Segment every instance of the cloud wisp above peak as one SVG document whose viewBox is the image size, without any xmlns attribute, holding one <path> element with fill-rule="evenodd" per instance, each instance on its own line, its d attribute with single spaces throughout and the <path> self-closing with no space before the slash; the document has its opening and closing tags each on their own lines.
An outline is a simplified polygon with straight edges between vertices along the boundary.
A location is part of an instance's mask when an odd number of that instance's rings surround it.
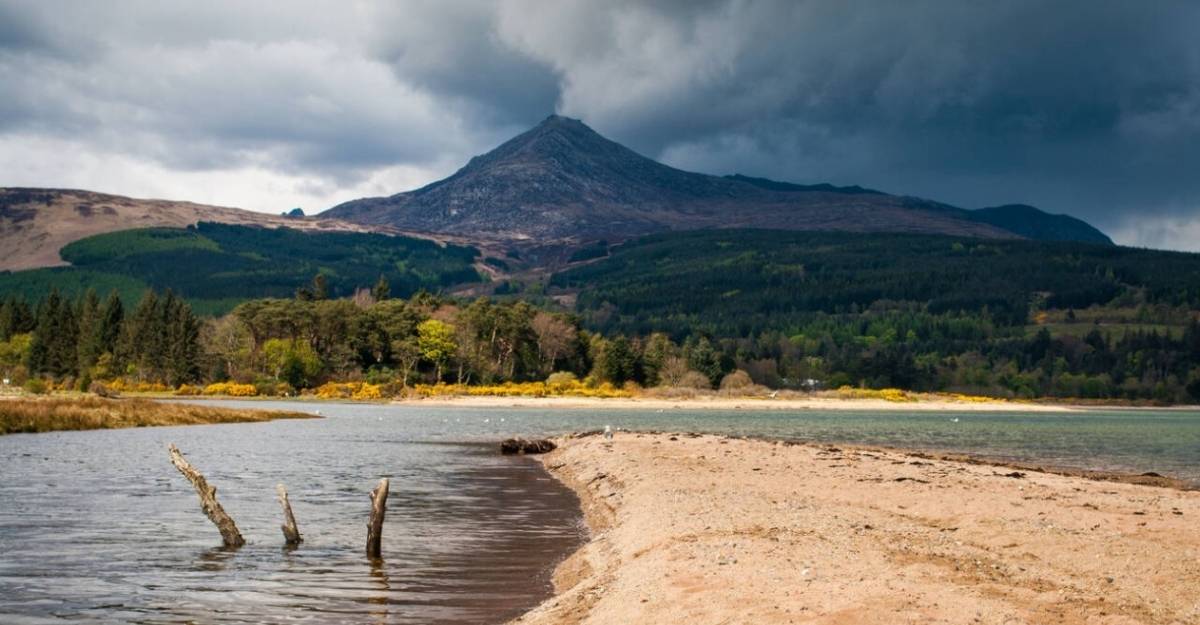
<svg viewBox="0 0 1200 625">
<path fill-rule="evenodd" d="M 799 182 L 856 184 L 974 207 L 1021 202 L 1087 219 L 1128 244 L 1200 249 L 1197 239 L 1174 234 L 1200 231 L 1200 73 L 1200 4 L 1169 0 L 1160 3 L 1016 2 L 980 5 L 941 1 L 872 4 L 745 0 L 678 2 L 501 0 L 496 2 L 207 3 L 182 7 L 151 2 L 89 3 L 0 1 L 0 185 L 74 186 L 127 194 L 165 196 L 273 211 L 301 205 L 311 212 L 362 195 L 390 194 L 434 180 L 555 111 L 581 119 L 606 136 L 675 166 L 718 174 L 737 172 Z"/>
</svg>

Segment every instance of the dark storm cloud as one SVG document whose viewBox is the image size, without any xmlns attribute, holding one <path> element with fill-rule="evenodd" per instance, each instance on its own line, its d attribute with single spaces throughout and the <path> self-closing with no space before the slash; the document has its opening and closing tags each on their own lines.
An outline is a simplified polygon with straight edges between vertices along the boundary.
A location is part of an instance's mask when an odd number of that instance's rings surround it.
<svg viewBox="0 0 1200 625">
<path fill-rule="evenodd" d="M 1092 219 L 1110 228 L 1122 228 L 1131 216 L 1196 215 L 1200 200 L 1200 177 L 1191 173 L 1200 156 L 1200 6 L 1194 3 L 1040 2 L 970 3 L 947 2 L 893 3 L 733 2 L 669 11 L 658 5 L 588 6 L 559 23 L 534 29 L 517 23 L 513 40 L 528 53 L 553 63 L 564 78 L 561 108 L 651 155 L 661 155 L 674 164 L 719 173 L 738 171 L 806 181 L 831 180 L 929 196 L 973 207 L 1019 200 Z"/>
<path fill-rule="evenodd" d="M 257 171 L 300 181 L 296 187 L 325 189 L 312 203 L 428 181 L 554 111 L 583 119 L 599 131 L 644 153 L 682 167 L 717 173 L 741 172 L 803 182 L 829 181 L 926 196 L 970 207 L 1020 201 L 1091 220 L 1126 243 L 1200 248 L 1200 64 L 1200 5 L 1192 2 L 812 2 L 788 0 L 641 2 L 541 1 L 361 3 L 208 3 L 184 8 L 152 2 L 92 3 L 0 3 L 0 165 L 18 158 L 10 152 L 47 141 L 67 142 L 81 153 L 119 154 L 170 172 Z M 56 170 L 31 166 L 33 179 Z M 180 179 L 179 195 L 187 197 L 191 187 Z"/>
</svg>

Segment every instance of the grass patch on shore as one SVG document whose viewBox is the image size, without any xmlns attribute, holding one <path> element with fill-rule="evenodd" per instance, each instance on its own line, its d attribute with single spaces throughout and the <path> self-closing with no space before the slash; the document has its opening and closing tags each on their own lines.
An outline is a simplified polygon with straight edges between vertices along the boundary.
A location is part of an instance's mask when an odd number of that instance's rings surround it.
<svg viewBox="0 0 1200 625">
<path fill-rule="evenodd" d="M 34 433 L 67 430 L 82 430 L 156 426 L 256 422 L 294 418 L 317 418 L 312 415 L 296 412 L 236 409 L 198 405 L 157 402 L 145 399 L 57 398 L 0 400 L 0 435 L 18 433 Z"/>
</svg>

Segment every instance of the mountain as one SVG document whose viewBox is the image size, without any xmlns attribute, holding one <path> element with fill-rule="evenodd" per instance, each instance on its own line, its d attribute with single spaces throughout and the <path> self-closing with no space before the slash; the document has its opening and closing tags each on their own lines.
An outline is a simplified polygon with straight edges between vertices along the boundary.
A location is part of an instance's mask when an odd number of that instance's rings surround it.
<svg viewBox="0 0 1200 625">
<path fill-rule="evenodd" d="M 722 177 L 682 171 L 657 162 L 603 137 L 578 120 L 552 115 L 534 128 L 473 159 L 453 175 L 416 190 L 385 197 L 359 199 L 336 206 L 320 215 L 368 225 L 388 225 L 414 231 L 455 234 L 475 239 L 506 242 L 516 247 L 572 245 L 601 240 L 612 242 L 657 232 L 725 228 L 923 233 L 992 238 L 1041 238 L 1045 235 L 1073 237 L 1077 229 L 1037 225 L 1054 216 L 1007 210 L 982 214 L 923 199 L 892 195 L 859 187 L 800 185 L 738 175 Z"/>
<path fill-rule="evenodd" d="M 971 211 L 971 217 L 978 221 L 994 225 L 1030 239 L 1040 240 L 1073 241 L 1096 243 L 1112 245 L 1113 241 L 1106 235 L 1086 222 L 1070 216 L 1049 214 L 1031 206 L 1018 204 L 1012 204 Z"/>
<path fill-rule="evenodd" d="M 149 227 L 185 227 L 202 221 L 275 228 L 284 227 L 299 230 L 329 232 L 366 232 L 378 229 L 336 220 L 274 216 L 241 209 L 165 200 L 144 200 L 79 190 L 32 188 L 0 188 L 0 271 L 67 265 L 60 255 L 60 250 L 71 242 L 102 233 Z"/>
</svg>

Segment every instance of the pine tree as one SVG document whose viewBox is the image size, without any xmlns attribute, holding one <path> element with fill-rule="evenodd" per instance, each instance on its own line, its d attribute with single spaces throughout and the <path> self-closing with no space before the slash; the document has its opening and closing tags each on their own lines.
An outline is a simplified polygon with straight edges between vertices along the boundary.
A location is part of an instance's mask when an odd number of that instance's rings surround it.
<svg viewBox="0 0 1200 625">
<path fill-rule="evenodd" d="M 55 324 L 56 328 L 56 333 L 51 342 L 52 347 L 50 360 L 52 373 L 58 378 L 77 375 L 79 369 L 78 364 L 78 347 L 79 333 L 78 316 L 72 303 L 64 299 L 58 311 L 58 318 Z"/>
<path fill-rule="evenodd" d="M 10 295 L 0 306 L 0 341 L 6 341 L 15 333 L 13 329 L 15 298 Z"/>
<path fill-rule="evenodd" d="M 60 308 L 62 304 L 60 295 L 57 288 L 52 288 L 49 294 L 39 302 L 36 316 L 37 320 L 27 364 L 30 373 L 35 376 L 50 373 L 52 348 L 51 343 L 56 331 L 55 326 L 58 320 Z"/>
<path fill-rule="evenodd" d="M 372 289 L 371 293 L 377 303 L 387 300 L 390 296 L 390 286 L 385 276 L 381 274 L 378 281 Z"/>
<path fill-rule="evenodd" d="M 78 331 L 78 369 L 81 374 L 86 374 L 95 364 L 99 357 L 103 352 L 99 334 L 101 318 L 101 305 L 99 299 L 94 290 L 88 289 L 79 306 Z"/>
<path fill-rule="evenodd" d="M 12 313 L 12 334 L 24 334 L 33 332 L 36 325 L 36 318 L 27 301 L 23 298 L 16 298 L 13 300 Z"/>
<path fill-rule="evenodd" d="M 128 321 L 124 324 L 118 346 L 118 362 L 133 368 L 143 381 L 154 374 L 153 368 L 152 355 L 161 352 L 161 342 L 159 338 L 159 298 L 153 290 L 148 290 L 139 302 Z"/>
<path fill-rule="evenodd" d="M 198 377 L 199 343 L 199 323 L 186 303 L 168 293 L 168 297 L 164 299 L 164 311 L 166 319 L 165 334 L 165 377 L 170 385 L 174 386 L 193 381 Z"/>
<path fill-rule="evenodd" d="M 100 353 L 115 354 L 124 321 L 124 310 L 123 303 L 117 291 L 113 290 L 109 295 L 101 310 L 97 332 L 97 336 Z"/>
</svg>

